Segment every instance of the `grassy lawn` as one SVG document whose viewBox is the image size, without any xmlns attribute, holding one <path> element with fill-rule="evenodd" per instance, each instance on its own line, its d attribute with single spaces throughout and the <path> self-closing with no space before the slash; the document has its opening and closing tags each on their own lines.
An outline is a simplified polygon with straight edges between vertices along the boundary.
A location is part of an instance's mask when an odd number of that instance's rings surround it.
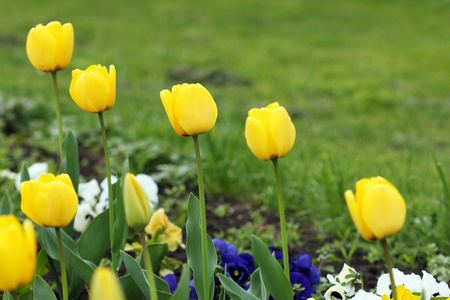
<svg viewBox="0 0 450 300">
<path fill-rule="evenodd" d="M 415 255 L 423 256 L 426 244 L 437 243 L 440 252 L 450 256 L 449 239 L 444 230 L 448 224 L 443 185 L 436 168 L 434 156 L 450 177 L 450 142 L 449 138 L 450 96 L 450 26 L 450 3 L 438 0 L 360 1 L 349 0 L 335 1 L 260 0 L 232 1 L 227 0 L 207 1 L 118 1 L 44 1 L 34 2 L 18 0 L 0 2 L 0 40 L 1 44 L 0 105 L 6 101 L 40 102 L 53 111 L 53 98 L 50 75 L 36 71 L 28 61 L 25 51 L 26 35 L 32 26 L 54 20 L 73 23 L 75 33 L 75 47 L 72 62 L 67 69 L 58 73 L 64 126 L 101 143 L 96 116 L 80 110 L 70 98 L 68 91 L 72 68 L 84 69 L 92 64 L 115 65 L 117 72 L 117 98 L 115 107 L 104 114 L 114 146 L 119 147 L 117 162 L 121 162 L 128 153 L 136 172 L 155 172 L 159 156 L 186 155 L 193 160 L 193 146 L 190 140 L 176 135 L 169 124 L 159 97 L 159 91 L 181 82 L 200 81 L 211 93 L 218 104 L 219 116 L 215 129 L 200 138 L 208 193 L 211 198 L 235 198 L 261 205 L 271 202 L 276 196 L 271 164 L 255 158 L 246 145 L 243 131 L 248 110 L 278 101 L 289 111 L 297 130 L 296 144 L 290 153 L 280 161 L 285 198 L 291 215 L 299 220 L 315 220 L 317 225 L 338 234 L 353 227 L 342 194 L 360 178 L 380 175 L 391 181 L 402 193 L 408 205 L 407 225 L 396 239 L 409 260 L 415 260 Z M 9 149 L 0 151 L 0 169 L 11 166 L 13 141 L 0 133 L 0 139 L 7 141 Z M 57 152 L 56 140 L 48 138 L 40 142 Z"/>
</svg>

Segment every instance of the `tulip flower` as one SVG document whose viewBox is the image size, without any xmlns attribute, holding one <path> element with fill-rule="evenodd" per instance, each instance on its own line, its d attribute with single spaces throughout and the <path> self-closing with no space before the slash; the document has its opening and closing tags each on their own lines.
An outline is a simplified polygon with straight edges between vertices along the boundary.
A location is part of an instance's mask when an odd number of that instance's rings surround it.
<svg viewBox="0 0 450 300">
<path fill-rule="evenodd" d="M 249 111 L 245 126 L 245 136 L 248 146 L 255 156 L 263 161 L 272 160 L 283 157 L 290 151 L 294 144 L 296 135 L 295 127 L 288 113 L 284 107 L 280 106 L 278 102 L 275 102 L 264 108 L 254 108 Z"/>
<path fill-rule="evenodd" d="M 34 275 L 36 263 L 37 243 L 33 223 L 29 220 L 24 220 L 23 227 L 14 215 L 2 215 L 0 218 L 0 292 L 16 290 L 20 286 L 26 284 L 31 281 Z"/>
<path fill-rule="evenodd" d="M 38 180 L 30 180 L 21 183 L 21 210 L 32 220 L 37 224 L 44 227 L 63 227 L 69 224 L 74 218 L 76 214 L 78 205 L 78 197 L 74 189 L 71 179 L 68 174 L 54 175 L 50 173 L 41 175 Z"/>
<path fill-rule="evenodd" d="M 83 71 L 79 69 L 72 71 L 72 80 L 70 86 L 70 94 L 75 103 L 81 108 L 86 111 L 94 113 L 97 113 L 105 111 L 113 107 L 115 103 L 116 87 L 116 70 L 112 64 L 109 68 L 109 73 L 105 66 L 97 65 L 92 65 Z"/>
<path fill-rule="evenodd" d="M 64 69 L 68 66 L 71 60 L 74 46 L 74 33 L 72 24 L 68 23 L 63 25 L 57 21 L 53 21 L 44 26 L 41 24 L 37 25 L 29 31 L 26 43 L 26 50 L 29 60 L 36 69 L 46 72 L 53 72 Z"/>
<path fill-rule="evenodd" d="M 161 99 L 170 122 L 175 131 L 181 136 L 195 136 L 207 132 L 212 129 L 216 121 L 218 113 L 216 104 L 209 91 L 200 84 L 184 84 L 173 85 L 172 92 L 167 89 L 160 92 Z"/>
<path fill-rule="evenodd" d="M 139 232 L 144 230 L 150 219 L 151 215 L 151 209 L 146 193 L 133 174 L 129 173 L 125 175 L 123 191 L 124 189 L 124 205 L 126 217 L 127 222 L 129 226 Z"/>
<path fill-rule="evenodd" d="M 170 222 L 165 212 L 164 208 L 160 208 L 152 214 L 150 221 L 145 228 L 145 233 L 152 235 L 153 240 L 153 235 L 158 234 L 158 235 L 154 240 L 159 241 L 162 236 L 162 241 L 167 242 L 169 247 L 169 251 L 175 251 L 178 246 L 182 244 L 182 229 L 176 225 Z"/>
<path fill-rule="evenodd" d="M 356 184 L 356 191 L 354 195 L 352 190 L 345 191 L 345 198 L 352 219 L 359 233 L 367 240 L 381 240 L 394 234 L 401 230 L 405 221 L 406 215 L 406 205 L 405 201 L 397 189 L 388 181 L 381 177 L 376 177 L 372 178 L 367 178 L 359 180 Z"/>
<path fill-rule="evenodd" d="M 115 274 L 111 269 L 104 267 L 100 267 L 95 270 L 92 277 L 90 293 L 90 300 L 102 300 L 106 299 L 111 300 L 125 300 L 125 296 L 122 290 L 120 283 Z"/>
</svg>

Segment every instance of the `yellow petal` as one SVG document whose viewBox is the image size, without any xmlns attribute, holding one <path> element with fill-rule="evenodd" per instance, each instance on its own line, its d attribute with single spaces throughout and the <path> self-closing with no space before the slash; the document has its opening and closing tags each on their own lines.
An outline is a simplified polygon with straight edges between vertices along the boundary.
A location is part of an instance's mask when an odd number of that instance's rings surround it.
<svg viewBox="0 0 450 300">
<path fill-rule="evenodd" d="M 359 205 L 360 205 L 355 198 L 355 196 L 351 190 L 347 190 L 345 193 L 345 198 L 348 209 L 355 226 L 359 233 L 367 240 L 373 240 L 376 238 L 375 237 L 364 223 L 363 219 L 362 219 L 360 210 Z"/>
<path fill-rule="evenodd" d="M 160 97 L 166 112 L 166 113 L 173 128 L 179 135 L 184 136 L 188 136 L 186 133 L 179 124 L 174 114 L 173 106 L 174 104 L 173 98 L 173 94 L 168 90 L 167 89 L 160 92 Z"/>
<path fill-rule="evenodd" d="M 116 93 L 116 70 L 114 65 L 110 65 L 109 70 L 108 78 L 110 86 L 110 92 L 108 104 L 107 110 L 113 107 L 115 103 Z"/>
<path fill-rule="evenodd" d="M 68 23 L 67 23 L 62 26 L 62 47 L 63 59 L 60 63 L 60 65 L 61 69 L 65 69 L 70 63 L 72 58 L 74 45 L 74 33 L 72 24 Z"/>
<path fill-rule="evenodd" d="M 284 107 L 280 107 L 273 110 L 270 119 L 270 132 L 277 150 L 278 158 L 285 156 L 292 148 L 294 144 L 296 134 L 295 127 L 288 113 Z"/>
<path fill-rule="evenodd" d="M 250 149 L 254 155 L 258 158 L 262 160 L 270 160 L 270 154 L 268 151 L 267 138 L 267 134 L 266 129 L 263 123 L 259 120 L 254 117 L 249 116 L 246 120 L 245 131 L 245 136 L 247 144 Z"/>
<path fill-rule="evenodd" d="M 90 296 L 89 299 L 94 300 L 102 300 L 106 299 L 111 300 L 126 300 L 120 284 L 116 276 L 112 270 L 105 267 L 98 267 L 93 274 L 91 282 Z"/>
<path fill-rule="evenodd" d="M 41 25 L 31 29 L 28 35 L 26 45 L 26 51 L 29 59 L 33 66 L 37 69 L 41 71 L 55 71 L 56 65 L 55 61 L 56 53 L 56 43 L 53 36 L 45 27 Z"/>
<path fill-rule="evenodd" d="M 74 218 L 76 214 L 78 206 L 78 197 L 73 187 L 61 182 L 55 181 L 53 182 L 47 183 L 40 188 L 36 196 L 33 208 L 35 212 L 39 217 L 44 226 L 49 227 L 63 227 L 68 225 Z"/>
<path fill-rule="evenodd" d="M 35 209 L 35 202 L 36 196 L 38 192 L 44 183 L 39 180 L 32 180 L 28 181 L 22 182 L 21 187 L 21 209 L 23 213 L 37 224 L 41 226 L 45 226 L 41 220 L 40 216 Z"/>
<path fill-rule="evenodd" d="M 272 135 L 271 129 L 270 127 L 271 119 L 273 111 L 270 109 L 266 108 L 263 108 L 259 109 L 253 109 L 249 111 L 248 115 L 257 119 L 264 125 L 266 135 L 267 155 L 270 161 L 271 160 L 277 158 L 278 158 L 278 151 Z M 269 105 L 270 106 L 274 104 Z"/>
<path fill-rule="evenodd" d="M 111 90 L 108 80 L 104 77 L 96 73 L 92 72 L 82 74 L 75 83 L 73 90 L 74 95 L 73 99 L 79 107 L 86 111 L 95 113 L 104 111 L 108 106 L 108 101 Z"/>
<path fill-rule="evenodd" d="M 151 235 L 155 234 L 159 227 L 161 226 L 164 228 L 168 227 L 169 222 L 168 218 L 165 212 L 164 208 L 160 208 L 152 214 L 151 218 L 149 222 L 145 228 L 146 233 Z"/>
</svg>

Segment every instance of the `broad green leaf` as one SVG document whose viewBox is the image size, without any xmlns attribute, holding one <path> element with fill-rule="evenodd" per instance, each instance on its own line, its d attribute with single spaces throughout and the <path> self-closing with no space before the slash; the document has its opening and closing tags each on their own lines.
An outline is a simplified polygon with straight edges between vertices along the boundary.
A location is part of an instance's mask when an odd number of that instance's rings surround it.
<svg viewBox="0 0 450 300">
<path fill-rule="evenodd" d="M 188 263 L 193 271 L 194 277 L 194 283 L 199 299 L 210 299 L 213 297 L 214 289 L 214 271 L 217 264 L 217 254 L 213 244 L 211 238 L 207 235 L 208 273 L 206 277 L 203 273 L 203 268 L 201 238 L 200 202 L 198 198 L 191 193 L 188 203 L 188 219 L 186 225 L 187 238 L 186 245 L 186 251 Z M 208 280 L 210 289 L 208 297 L 203 296 L 205 295 L 203 284 L 203 280 Z"/>
<path fill-rule="evenodd" d="M 260 239 L 255 236 L 252 236 L 252 252 L 254 256 L 256 262 L 259 266 L 261 270 L 261 273 L 264 284 L 269 293 L 269 294 L 273 296 L 275 300 L 292 299 L 294 294 L 292 287 L 285 274 L 281 266 L 271 254 L 268 248 Z"/>
<path fill-rule="evenodd" d="M 156 272 L 158 270 L 161 263 L 168 251 L 168 244 L 166 243 L 156 243 L 148 245 L 148 252 L 149 250 L 152 265 L 152 269 Z M 139 261 L 140 265 L 143 269 L 146 269 L 143 257 L 141 255 L 136 259 Z"/>
<path fill-rule="evenodd" d="M 142 299 L 143 294 L 141 290 L 139 288 L 136 283 L 133 279 L 130 274 L 125 275 L 121 277 L 120 276 L 119 281 L 126 297 L 126 299 Z"/>
<path fill-rule="evenodd" d="M 35 274 L 41 276 L 39 277 L 43 277 L 48 271 L 48 270 L 46 267 L 48 261 L 48 257 L 46 251 L 45 253 L 45 249 L 41 249 L 38 254 L 37 256 L 37 260 L 36 265 Z"/>
<path fill-rule="evenodd" d="M 7 291 L 5 291 L 3 295 L 3 300 L 14 300 L 13 296 Z"/>
<path fill-rule="evenodd" d="M 98 215 L 91 221 L 86 229 L 77 241 L 78 250 L 81 257 L 90 261 L 97 265 L 104 256 L 110 245 L 109 224 L 109 210 L 107 209 Z"/>
<path fill-rule="evenodd" d="M 78 146 L 78 142 L 72 130 L 69 130 L 66 135 L 63 141 L 63 147 L 64 157 L 61 163 L 60 169 L 60 173 L 67 173 L 70 177 L 72 181 L 74 188 L 78 193 L 79 177 L 79 165 Z"/>
<path fill-rule="evenodd" d="M 36 275 L 35 275 L 34 279 L 34 283 L 33 294 L 35 300 L 55 300 L 57 299 L 53 291 L 47 283 L 47 282 L 43 280 L 40 276 Z"/>
<path fill-rule="evenodd" d="M 218 274 L 220 282 L 227 293 L 231 298 L 233 300 L 261 300 L 250 293 L 246 291 L 233 280 L 230 278 L 222 274 Z"/>
<path fill-rule="evenodd" d="M 10 197 L 8 193 L 5 193 L 0 204 L 0 215 L 6 215 L 11 214 L 13 213 L 13 209 L 11 204 Z"/>
<path fill-rule="evenodd" d="M 260 299 L 265 300 L 269 299 L 268 298 L 267 292 L 263 283 L 262 282 L 260 268 L 257 268 L 253 273 L 251 276 L 250 288 L 249 286 L 248 292 Z"/>
<path fill-rule="evenodd" d="M 189 298 L 190 292 L 190 269 L 188 265 L 187 264 L 183 266 L 183 270 L 179 281 L 177 289 L 173 296 L 172 295 L 171 300 L 185 300 Z"/>
</svg>

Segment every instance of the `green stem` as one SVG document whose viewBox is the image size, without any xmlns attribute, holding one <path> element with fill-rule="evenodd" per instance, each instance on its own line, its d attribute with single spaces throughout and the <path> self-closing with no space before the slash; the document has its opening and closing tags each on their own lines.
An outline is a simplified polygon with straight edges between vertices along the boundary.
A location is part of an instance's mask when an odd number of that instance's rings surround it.
<svg viewBox="0 0 450 300">
<path fill-rule="evenodd" d="M 206 218 L 206 210 L 204 189 L 201 162 L 200 151 L 198 139 L 198 136 L 193 136 L 194 145 L 196 157 L 198 175 L 199 197 L 200 203 L 201 225 L 201 244 L 202 252 L 203 272 L 204 276 L 203 280 L 204 284 L 204 291 L 205 299 L 209 299 L 209 282 L 210 278 L 208 278 L 208 264 L 207 241 Z"/>
<path fill-rule="evenodd" d="M 143 256 L 145 265 L 147 272 L 147 276 L 149 284 L 150 299 L 154 300 L 158 299 L 153 272 L 153 268 L 151 263 L 150 254 L 145 238 L 145 235 L 142 231 L 139 235 L 141 246 L 142 244 L 143 252 Z"/>
<path fill-rule="evenodd" d="M 389 253 L 388 245 L 386 239 L 381 239 L 383 240 L 380 240 L 384 253 L 385 258 L 389 274 L 391 283 L 391 287 L 393 298 L 395 300 L 397 300 L 396 284 L 395 283 L 393 273 L 393 266 Z"/>
<path fill-rule="evenodd" d="M 290 283 L 289 257 L 288 250 L 288 246 L 286 228 L 285 210 L 284 206 L 283 195 L 281 186 L 281 182 L 279 174 L 277 159 L 272 160 L 274 169 L 277 187 L 278 195 L 278 201 L 280 221 L 280 226 L 282 238 L 282 242 L 283 262 L 285 274 Z"/>
<path fill-rule="evenodd" d="M 55 262 L 47 253 L 47 259 L 49 264 L 50 270 L 54 278 L 56 284 L 56 288 L 57 288 L 59 294 L 62 294 L 62 287 L 61 282 L 56 269 Z"/>
<path fill-rule="evenodd" d="M 113 195 L 111 179 L 111 172 L 109 156 L 107 141 L 105 125 L 104 126 L 103 112 L 98 113 L 103 140 L 105 160 L 107 177 L 108 186 L 109 218 L 110 241 L 111 245 L 112 269 L 117 275 L 118 270 L 117 261 L 117 255 L 113 251 L 113 247 L 112 247 L 114 239 L 114 222 L 115 218 L 114 209 Z"/>
<path fill-rule="evenodd" d="M 67 278 L 66 273 L 64 255 L 63 248 L 60 230 L 60 227 L 55 227 L 56 234 L 58 245 L 60 259 L 61 271 L 62 282 L 63 292 L 63 300 L 68 300 Z"/>
<path fill-rule="evenodd" d="M 55 100 L 56 112 L 58 128 L 58 135 L 59 147 L 60 157 L 61 161 L 62 161 L 64 157 L 63 148 L 63 130 L 61 116 L 60 104 L 58 91 L 56 71 L 52 71 L 54 72 L 51 72 L 52 76 L 53 88 L 55 96 Z"/>
</svg>

